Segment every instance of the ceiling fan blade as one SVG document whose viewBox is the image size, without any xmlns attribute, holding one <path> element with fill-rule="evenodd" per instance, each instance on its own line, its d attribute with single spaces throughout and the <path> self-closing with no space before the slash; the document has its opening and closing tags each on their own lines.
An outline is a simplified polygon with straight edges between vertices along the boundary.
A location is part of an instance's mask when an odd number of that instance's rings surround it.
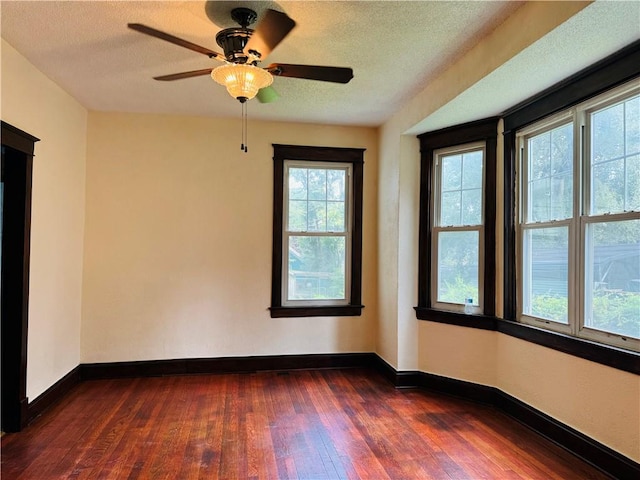
<svg viewBox="0 0 640 480">
<path fill-rule="evenodd" d="M 225 56 L 222 54 L 208 49 L 188 41 L 155 29 L 138 23 L 129 23 L 127 27 L 139 32 L 174 44 L 208 56 L 225 62 Z"/>
<path fill-rule="evenodd" d="M 247 56 L 252 54 L 260 59 L 266 58 L 269 54 L 289 33 L 296 25 L 295 21 L 283 13 L 271 9 L 267 9 L 265 15 L 259 23 L 251 36 L 244 49 L 244 52 Z"/>
<path fill-rule="evenodd" d="M 268 86 L 259 90 L 256 97 L 260 103 L 270 103 L 277 100 L 279 98 L 279 94 L 277 92 L 272 86 Z"/>
<path fill-rule="evenodd" d="M 200 70 L 183 72 L 179 73 L 153 77 L 155 80 L 166 81 L 170 81 L 188 78 L 194 77 L 198 76 L 209 75 L 213 69 L 209 68 L 207 69 L 202 69 Z"/>
<path fill-rule="evenodd" d="M 270 65 L 265 69 L 272 74 L 279 76 L 315 80 L 346 84 L 353 78 L 353 72 L 352 68 L 307 65 L 287 64 L 276 63 Z"/>
</svg>

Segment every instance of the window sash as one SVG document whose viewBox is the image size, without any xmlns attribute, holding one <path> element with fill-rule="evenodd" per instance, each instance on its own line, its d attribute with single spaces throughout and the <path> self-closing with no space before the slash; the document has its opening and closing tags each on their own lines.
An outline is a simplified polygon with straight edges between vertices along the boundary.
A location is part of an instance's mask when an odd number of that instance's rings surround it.
<svg viewBox="0 0 640 480">
<path fill-rule="evenodd" d="M 434 159 L 433 166 L 434 170 L 433 207 L 433 223 L 432 227 L 451 226 L 471 226 L 475 225 L 480 226 L 484 224 L 484 216 L 485 196 L 484 192 L 485 178 L 485 171 L 486 147 L 484 142 L 475 142 L 472 143 L 439 149 L 434 152 Z M 443 225 L 442 218 L 443 169 L 443 158 L 458 155 L 464 155 L 475 152 L 482 152 L 482 177 L 480 183 L 481 196 L 480 215 L 480 221 L 475 223 L 464 223 L 462 221 L 455 225 Z M 462 194 L 470 189 L 465 189 L 462 184 L 463 180 L 463 173 L 461 173 L 460 186 L 461 187 L 450 191 L 458 191 Z M 465 166 L 461 165 L 461 172 Z M 460 208 L 464 208 L 461 203 Z"/>
<path fill-rule="evenodd" d="M 563 333 L 570 334 L 575 333 L 573 326 L 575 319 L 574 315 L 575 309 L 574 296 L 575 286 L 574 281 L 576 264 L 574 252 L 571 247 L 574 236 L 573 220 L 542 222 L 530 225 L 521 225 L 518 234 L 519 240 L 517 248 L 518 252 L 518 304 L 520 308 L 520 320 L 525 323 Z M 532 310 L 534 300 L 532 291 L 533 287 L 533 254 L 525 241 L 526 235 L 535 231 L 562 228 L 567 229 L 567 281 L 566 285 L 567 293 L 567 322 L 556 321 L 550 318 L 530 314 L 526 312 Z"/>
<path fill-rule="evenodd" d="M 320 306 L 349 305 L 351 300 L 350 295 L 351 276 L 352 234 L 353 212 L 352 189 L 353 167 L 350 163 L 291 160 L 284 160 L 283 191 L 283 204 L 282 259 L 283 263 L 281 283 L 282 287 L 281 305 L 290 307 L 297 306 Z M 344 199 L 345 206 L 344 217 L 344 228 L 340 231 L 334 231 L 328 230 L 324 231 L 294 230 L 289 228 L 289 201 L 290 197 L 289 180 L 289 171 L 294 168 L 345 172 Z M 317 238 L 344 238 L 345 250 L 343 266 L 344 272 L 343 298 L 313 299 L 290 299 L 290 288 L 289 279 L 290 275 L 289 252 L 292 237 Z"/>
<path fill-rule="evenodd" d="M 431 288 L 432 307 L 438 309 L 456 312 L 463 312 L 466 294 L 459 298 L 459 302 L 440 300 L 439 295 L 440 274 L 439 253 L 439 244 L 440 234 L 447 233 L 477 232 L 478 236 L 477 254 L 477 276 L 476 280 L 478 289 L 476 295 L 469 294 L 473 300 L 473 313 L 484 312 L 484 285 L 483 281 L 484 275 L 484 227 L 480 225 L 478 226 L 444 227 L 434 227 L 432 230 L 432 253 Z"/>
<path fill-rule="evenodd" d="M 601 96 L 583 104 L 580 109 L 580 118 L 584 140 L 583 142 L 584 156 L 583 162 L 584 168 L 584 178 L 583 183 L 584 193 L 582 201 L 582 211 L 585 215 L 592 216 L 596 216 L 602 214 L 616 214 L 639 210 L 630 208 L 612 212 L 594 212 L 595 207 L 592 203 L 593 173 L 592 157 L 593 149 L 593 115 L 608 108 L 612 107 L 640 95 L 640 81 L 636 81 L 622 86 L 610 92 L 603 97 Z M 635 155 L 627 155 L 626 148 L 622 155 L 607 160 L 607 162 L 623 160 L 626 167 L 626 159 L 632 156 L 640 155 L 640 151 L 636 152 Z M 626 188 L 626 178 L 624 183 Z"/>
<path fill-rule="evenodd" d="M 594 279 L 589 270 L 594 261 L 592 247 L 589 243 L 591 238 L 587 231 L 591 227 L 608 223 L 631 221 L 640 221 L 640 213 L 634 212 L 593 216 L 582 216 L 580 220 L 580 255 L 584 261 L 580 263 L 580 270 L 579 283 L 582 287 L 580 291 L 579 301 L 578 331 L 577 335 L 588 340 L 599 341 L 623 348 L 627 348 L 640 351 L 640 315 L 640 311 L 637 312 L 638 317 L 638 330 L 635 334 L 636 338 L 622 334 L 601 329 L 587 325 L 587 311 L 593 299 Z"/>
</svg>

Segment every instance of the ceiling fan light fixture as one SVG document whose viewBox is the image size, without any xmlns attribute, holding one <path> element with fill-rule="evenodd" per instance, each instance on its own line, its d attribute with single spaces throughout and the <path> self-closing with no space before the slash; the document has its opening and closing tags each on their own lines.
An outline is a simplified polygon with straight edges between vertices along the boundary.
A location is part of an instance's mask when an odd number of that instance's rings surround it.
<svg viewBox="0 0 640 480">
<path fill-rule="evenodd" d="M 214 69 L 211 73 L 212 79 L 218 83 L 226 87 L 229 94 L 242 102 L 254 98 L 260 89 L 264 88 L 272 84 L 273 78 L 271 74 L 261 68 L 247 64 L 225 64 Z"/>
</svg>

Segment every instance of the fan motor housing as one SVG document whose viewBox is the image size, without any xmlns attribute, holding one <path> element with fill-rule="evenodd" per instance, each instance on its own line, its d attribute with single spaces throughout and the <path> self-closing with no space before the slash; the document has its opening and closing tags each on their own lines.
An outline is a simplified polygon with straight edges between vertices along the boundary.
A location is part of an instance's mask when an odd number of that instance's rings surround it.
<svg viewBox="0 0 640 480">
<path fill-rule="evenodd" d="M 239 24 L 241 28 L 228 28 L 221 31 L 216 35 L 216 41 L 219 46 L 223 48 L 226 59 L 232 63 L 246 63 L 248 57 L 244 53 L 244 48 L 253 33 L 253 29 L 246 28 L 255 22 L 257 18 L 256 12 L 248 8 L 241 7 L 232 9 L 231 14 L 231 18 Z"/>
<path fill-rule="evenodd" d="M 220 31 L 216 36 L 216 42 L 224 51 L 225 56 L 227 60 L 232 63 L 246 63 L 248 57 L 244 52 L 244 48 L 253 33 L 253 29 L 243 28 L 230 28 Z"/>
</svg>

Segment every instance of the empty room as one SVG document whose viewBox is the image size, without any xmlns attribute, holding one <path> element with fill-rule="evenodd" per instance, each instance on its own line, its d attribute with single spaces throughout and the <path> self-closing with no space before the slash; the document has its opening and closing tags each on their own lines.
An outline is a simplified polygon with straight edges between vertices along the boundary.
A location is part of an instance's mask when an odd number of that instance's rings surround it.
<svg viewBox="0 0 640 480">
<path fill-rule="evenodd" d="M 16 1 L 0 0 L 0 106 L 2 157 L 1 477 L 12 480 L 87 479 L 640 479 L 640 1 Z"/>
</svg>

